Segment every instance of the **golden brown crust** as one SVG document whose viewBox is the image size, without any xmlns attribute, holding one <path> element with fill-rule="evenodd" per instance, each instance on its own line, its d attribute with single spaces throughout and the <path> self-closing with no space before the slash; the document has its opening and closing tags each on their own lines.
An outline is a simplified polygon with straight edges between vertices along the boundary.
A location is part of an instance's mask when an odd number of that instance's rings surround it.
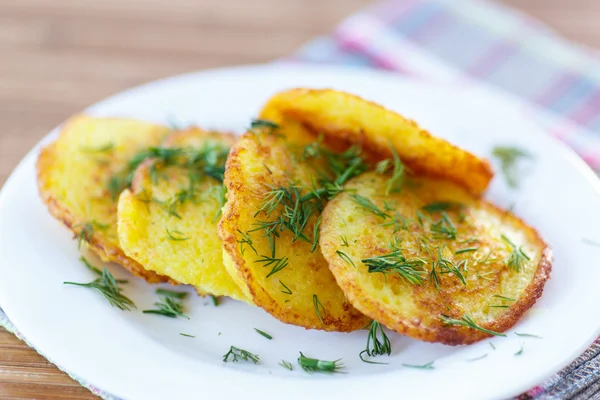
<svg viewBox="0 0 600 400">
<path fill-rule="evenodd" d="M 352 247 L 340 247 L 338 238 L 346 232 L 341 230 L 343 207 L 347 208 L 349 203 L 342 201 L 346 194 L 342 194 L 327 205 L 324 211 L 320 242 L 322 250 L 338 283 L 352 304 L 360 311 L 399 333 L 428 342 L 439 342 L 450 345 L 470 344 L 491 336 L 485 332 L 461 326 L 444 325 L 438 317 L 442 313 L 459 320 L 465 313 L 484 310 L 489 305 L 488 301 L 492 293 L 501 294 L 510 287 L 507 276 L 514 273 L 504 265 L 498 266 L 502 271 L 479 283 L 469 280 L 470 290 L 458 283 L 452 288 L 453 281 L 444 281 L 451 286 L 448 291 L 443 290 L 435 292 L 429 279 L 422 286 L 398 284 L 390 274 L 375 294 L 367 279 L 373 279 L 363 266 L 361 259 L 388 253 L 390 249 L 360 235 L 369 235 L 376 237 L 382 233 L 389 241 L 393 235 L 376 226 L 371 226 L 369 217 L 354 216 L 354 225 L 368 224 L 365 232 L 358 235 L 347 234 L 348 241 L 360 249 L 355 251 Z M 516 301 L 510 303 L 510 307 L 497 311 L 493 315 L 486 311 L 473 318 L 480 327 L 497 332 L 503 332 L 512 327 L 541 295 L 546 281 L 550 276 L 552 261 L 552 252 L 536 231 L 512 214 L 493 205 L 484 200 L 477 200 L 474 206 L 502 221 L 503 225 L 524 232 L 532 258 L 536 255 L 537 264 L 526 286 L 515 297 Z M 353 257 L 356 267 L 350 266 L 340 258 L 336 252 L 341 249 Z M 483 238 L 481 246 L 494 245 L 496 239 Z M 364 177 L 352 182 L 354 187 L 365 184 Z M 388 297 L 398 296 L 400 306 L 390 306 L 395 302 Z M 478 265 L 469 264 L 469 273 L 473 274 Z M 415 235 L 411 232 L 401 231 L 400 236 Z M 457 308 L 446 311 L 449 304 Z"/>
<path fill-rule="evenodd" d="M 260 117 L 281 124 L 283 133 L 300 136 L 324 134 L 330 145 L 360 145 L 369 156 L 376 161 L 391 157 L 390 145 L 392 145 L 406 166 L 416 174 L 450 180 L 462 186 L 477 195 L 484 192 L 493 176 L 493 172 L 489 162 L 453 145 L 445 140 L 433 136 L 415 122 L 385 108 L 380 105 L 350 94 L 329 89 L 310 89 L 298 88 L 281 92 L 273 96 L 262 109 Z"/>
<path fill-rule="evenodd" d="M 282 146 L 281 139 L 274 136 L 261 137 L 260 144 L 253 133 L 246 133 L 232 148 L 226 165 L 225 182 L 227 189 L 227 202 L 223 210 L 223 215 L 218 227 L 218 232 L 229 259 L 226 264 L 243 291 L 252 298 L 254 303 L 264 309 L 280 321 L 312 329 L 347 332 L 363 328 L 370 320 L 356 310 L 344 299 L 343 294 L 328 270 L 327 264 L 318 250 L 311 254 L 309 244 L 301 241 L 291 243 L 289 232 L 284 232 L 278 240 L 277 252 L 280 257 L 283 252 L 290 257 L 290 265 L 276 275 L 273 282 L 264 278 L 265 272 L 249 257 L 253 254 L 249 249 L 243 255 L 236 233 L 250 229 L 252 222 L 246 217 L 255 215 L 258 209 L 257 204 L 264 198 L 266 188 L 271 185 L 285 184 L 300 178 L 302 171 L 307 168 L 299 164 L 290 169 L 286 147 Z M 282 281 L 290 285 L 300 282 L 309 286 L 294 291 L 288 303 L 282 298 L 278 281 Z M 317 294 L 320 300 L 328 299 L 321 322 L 316 315 L 312 299 L 312 294 Z M 252 238 L 260 255 L 265 244 L 260 244 L 262 233 L 257 232 Z M 257 165 L 263 168 L 263 164 L 269 166 L 254 174 L 253 166 Z M 302 259 L 294 259 L 293 254 L 300 254 Z M 312 229 L 313 221 L 307 231 Z M 318 286 L 317 282 L 322 283 L 323 287 Z"/>
<path fill-rule="evenodd" d="M 47 205 L 50 214 L 72 231 L 75 237 L 80 234 L 85 224 L 89 222 L 73 211 L 57 193 L 61 192 L 53 181 L 60 168 L 59 163 L 63 161 L 68 154 L 57 153 L 57 141 L 42 149 L 36 163 L 38 189 L 43 202 Z M 122 266 L 136 276 L 143 278 L 149 283 L 168 282 L 167 278 L 146 270 L 139 264 L 125 255 L 119 246 L 113 244 L 100 233 L 93 230 L 90 236 L 89 241 L 86 245 L 105 262 L 114 262 Z M 89 124 L 93 124 L 94 118 L 81 115 L 74 117 L 65 123 L 61 132 L 61 138 L 65 131 L 72 135 L 71 129 L 85 128 Z M 108 122 L 113 121 L 118 123 L 119 119 L 104 119 Z M 114 212 L 116 217 L 116 204 L 114 204 Z M 99 186 L 105 182 L 98 182 Z M 97 179 L 95 176 L 88 179 Z M 78 181 L 72 184 L 77 185 Z M 85 131 L 80 133 L 84 135 Z"/>
</svg>

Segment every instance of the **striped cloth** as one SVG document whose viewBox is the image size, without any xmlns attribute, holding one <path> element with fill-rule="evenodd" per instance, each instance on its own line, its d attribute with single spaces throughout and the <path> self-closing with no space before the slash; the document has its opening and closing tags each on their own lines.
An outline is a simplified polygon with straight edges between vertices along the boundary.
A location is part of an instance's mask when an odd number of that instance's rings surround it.
<svg viewBox="0 0 600 400">
<path fill-rule="evenodd" d="M 595 170 L 600 171 L 600 64 L 597 56 L 588 49 L 567 42 L 535 20 L 499 5 L 479 0 L 395 0 L 381 4 L 350 17 L 341 23 L 329 37 L 320 38 L 310 43 L 290 58 L 295 61 L 372 67 L 395 71 L 402 74 L 443 82 L 491 86 L 511 95 L 551 134 L 569 145 Z M 589 349 L 570 365 L 545 382 L 518 397 L 522 399 L 600 399 L 600 338 Z M 119 399 L 67 372 L 71 376 L 94 393 L 107 400 Z M 26 338 L 18 332 L 0 308 L 0 324 L 26 342 Z"/>
<path fill-rule="evenodd" d="M 312 41 L 291 57 L 290 61 L 360 66 L 396 71 L 401 74 L 439 82 L 486 86 L 509 95 L 550 134 L 570 146 L 596 171 L 600 173 L 600 58 L 592 50 L 566 41 L 538 21 L 499 4 L 481 0 L 394 0 L 386 2 L 349 17 L 338 26 L 331 35 Z M 545 382 L 518 397 L 520 399 L 600 399 L 600 337 L 589 349 L 570 365 Z"/>
</svg>

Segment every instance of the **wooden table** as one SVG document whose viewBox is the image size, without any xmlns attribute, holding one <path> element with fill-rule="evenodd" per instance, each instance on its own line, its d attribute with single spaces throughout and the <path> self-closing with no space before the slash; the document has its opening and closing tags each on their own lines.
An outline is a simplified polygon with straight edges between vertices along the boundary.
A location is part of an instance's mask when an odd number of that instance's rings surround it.
<svg viewBox="0 0 600 400">
<path fill-rule="evenodd" d="M 28 149 L 53 127 L 72 114 L 98 100 L 129 87 L 165 76 L 200 69 L 235 64 L 264 62 L 290 53 L 315 35 L 327 33 L 342 17 L 374 2 L 370 0 L 26 0 L 0 0 L 0 186 Z M 0 398 L 71 399 L 87 399 L 95 397 L 10 334 L 0 328 Z M 569 38 L 600 49 L 600 0 L 504 0 L 509 4 L 520 9 L 545 22 Z"/>
</svg>

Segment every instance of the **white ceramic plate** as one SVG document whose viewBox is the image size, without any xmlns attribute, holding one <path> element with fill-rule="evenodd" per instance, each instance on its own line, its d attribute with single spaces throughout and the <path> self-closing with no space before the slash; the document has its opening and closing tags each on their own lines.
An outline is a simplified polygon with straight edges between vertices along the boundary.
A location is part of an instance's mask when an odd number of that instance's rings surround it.
<svg viewBox="0 0 600 400">
<path fill-rule="evenodd" d="M 540 300 L 505 338 L 496 338 L 468 346 L 453 347 L 423 343 L 390 333 L 394 355 L 384 359 L 389 365 L 363 364 L 357 356 L 366 344 L 367 331 L 348 334 L 310 331 L 278 322 L 260 309 L 230 300 L 215 308 L 210 301 L 194 296 L 187 303 L 191 320 L 173 319 L 140 313 L 156 300 L 153 287 L 138 279 L 131 279 L 124 292 L 139 306 L 137 311 L 123 312 L 111 307 L 100 295 L 90 290 L 63 285 L 63 280 L 86 282 L 95 278 L 78 260 L 79 256 L 71 234 L 50 216 L 37 195 L 34 166 L 39 147 L 31 151 L 8 180 L 0 196 L 0 303 L 9 318 L 33 345 L 64 369 L 113 394 L 128 399 L 167 399 L 213 396 L 250 399 L 285 399 L 395 397 L 501 398 L 519 394 L 537 384 L 575 358 L 600 334 L 597 306 L 600 302 L 600 269 L 595 262 L 600 255 L 600 249 L 583 242 L 583 238 L 600 239 L 600 200 L 598 180 L 582 161 L 527 120 L 507 99 L 480 89 L 439 87 L 375 71 L 272 65 L 209 71 L 166 79 L 122 93 L 91 107 L 88 112 L 104 116 L 126 116 L 161 122 L 172 118 L 210 128 L 243 130 L 267 98 L 278 90 L 297 86 L 330 87 L 346 90 L 376 101 L 419 121 L 425 128 L 482 156 L 489 156 L 493 145 L 514 145 L 530 151 L 536 158 L 529 166 L 521 191 L 509 191 L 498 173 L 487 196 L 502 207 L 516 204 L 515 212 L 539 230 L 555 251 L 554 269 Z M 308 356 L 329 360 L 343 358 L 346 374 L 309 375 L 297 367 L 291 372 L 277 365 L 283 359 L 296 363 L 299 350 Z M 221 362 L 231 344 L 251 351 L 261 356 L 260 365 Z M 421 364 L 435 360 L 435 370 L 419 370 L 402 367 L 402 363 Z M 269 341 L 256 333 L 253 327 L 268 332 L 275 338 Z M 517 337 L 515 331 L 540 335 L 542 339 Z M 118 278 L 128 274 L 114 266 L 109 267 Z M 195 338 L 183 337 L 180 333 L 193 334 Z M 486 354 L 484 359 L 468 361 Z M 515 355 L 522 346 L 522 355 Z"/>
</svg>

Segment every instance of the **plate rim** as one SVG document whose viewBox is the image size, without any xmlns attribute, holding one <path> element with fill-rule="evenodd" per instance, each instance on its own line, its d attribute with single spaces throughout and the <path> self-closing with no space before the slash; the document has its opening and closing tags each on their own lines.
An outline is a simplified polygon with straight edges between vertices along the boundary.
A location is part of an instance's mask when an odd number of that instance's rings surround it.
<svg viewBox="0 0 600 400">
<path fill-rule="evenodd" d="M 300 70 L 304 72 L 324 71 L 342 73 L 356 73 L 368 76 L 379 76 L 405 83 L 409 83 L 438 88 L 449 88 L 459 86 L 453 84 L 432 82 L 424 80 L 409 78 L 389 72 L 357 67 L 349 67 L 304 65 L 292 63 L 277 62 L 273 63 L 245 65 L 204 70 L 175 75 L 144 83 L 114 94 L 78 112 L 90 111 L 92 113 L 119 97 L 132 96 L 147 90 L 156 90 L 157 86 L 166 85 L 182 80 L 192 79 L 212 74 L 231 73 L 238 73 L 248 71 L 259 71 L 277 69 Z M 591 168 L 570 148 L 548 135 L 548 143 L 552 142 L 568 161 L 572 165 L 577 168 L 582 175 L 600 196 L 600 181 Z M 572 351 L 572 357 L 561 361 L 559 370 L 542 374 L 537 374 L 526 383 L 507 392 L 517 394 L 524 392 L 538 385 L 573 361 L 578 356 L 600 335 L 600 323 L 598 323 L 595 334 L 584 343 Z M 13 170 L 0 191 L 0 209 L 4 205 L 7 191 L 5 188 L 11 186 L 17 172 L 26 167 L 42 145 L 52 139 L 62 124 L 61 122 L 30 149 Z M 477 89 L 489 96 L 494 97 L 506 103 L 515 103 L 513 99 L 501 92 L 481 87 Z M 373 376 L 355 376 L 353 380 L 372 380 Z M 10 316 L 10 311 L 4 310 L 10 321 L 14 323 L 15 318 Z M 48 351 L 40 352 L 39 345 L 33 344 L 35 349 L 41 354 Z M 394 371 L 389 373 L 383 373 L 379 376 L 385 376 L 398 372 Z M 240 373 L 230 369 L 229 374 Z M 77 375 L 77 372 L 70 371 L 66 373 Z M 88 383 L 95 380 L 84 378 Z M 19 326 L 15 322 L 14 326 L 19 330 Z M 50 360 L 55 357 L 45 357 Z M 544 129 L 538 126 L 541 132 Z M 275 375 L 270 379 L 276 379 Z M 118 396 L 120 394 L 110 393 Z"/>
</svg>

